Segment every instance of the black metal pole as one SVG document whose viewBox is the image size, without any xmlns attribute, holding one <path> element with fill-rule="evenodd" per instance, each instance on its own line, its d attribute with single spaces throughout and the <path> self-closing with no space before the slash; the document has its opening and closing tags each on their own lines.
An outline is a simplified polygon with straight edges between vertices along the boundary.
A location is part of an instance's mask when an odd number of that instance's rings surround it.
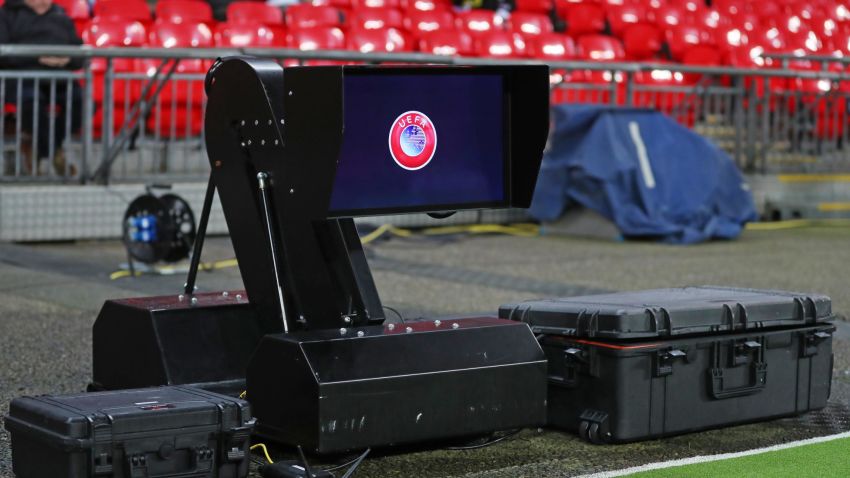
<svg viewBox="0 0 850 478">
<path fill-rule="evenodd" d="M 264 172 L 257 173 L 258 185 L 262 202 L 264 218 L 266 228 L 269 241 L 272 263 L 278 296 L 281 317 L 283 324 L 284 332 L 288 333 L 289 329 L 286 310 L 283 293 L 282 282 L 280 278 L 279 265 L 272 219 L 270 209 L 270 199 L 268 194 L 269 184 L 269 179 L 268 174 Z"/>
<path fill-rule="evenodd" d="M 194 243 L 190 266 L 186 283 L 184 289 L 184 294 L 193 294 L 198 270 L 209 217 L 211 212 L 212 203 L 215 191 L 215 184 L 211 173 L 209 179 L 205 195 L 203 206 Z"/>
</svg>

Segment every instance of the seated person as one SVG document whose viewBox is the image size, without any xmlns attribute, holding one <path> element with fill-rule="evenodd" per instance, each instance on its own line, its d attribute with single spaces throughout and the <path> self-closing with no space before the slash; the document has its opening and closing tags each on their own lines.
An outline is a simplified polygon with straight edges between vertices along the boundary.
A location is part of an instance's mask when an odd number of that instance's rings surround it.
<svg viewBox="0 0 850 478">
<path fill-rule="evenodd" d="M 67 82 L 56 81 L 54 100 L 51 105 L 51 88 L 49 79 L 38 81 L 31 79 L 24 80 L 19 89 L 17 79 L 7 79 L 5 87 L 4 103 L 15 105 L 20 98 L 22 127 L 27 134 L 32 135 L 35 110 L 35 93 L 38 88 L 38 115 L 36 151 L 39 160 L 50 157 L 51 122 L 54 122 L 53 129 L 54 164 L 57 174 L 65 175 L 65 156 L 62 146 L 66 133 Z M 52 0 L 6 0 L 0 10 L 0 44 L 81 45 L 82 41 L 76 31 L 74 24 L 61 7 L 53 4 Z M 74 70 L 83 67 L 82 59 L 54 56 L 35 57 L 0 57 L 0 69 L 33 70 Z M 80 128 L 82 114 L 82 98 L 80 85 L 74 84 L 71 90 L 71 132 Z M 38 161 L 33 161 L 32 141 L 22 141 L 22 152 L 25 160 L 24 169 L 29 173 L 33 167 L 38 168 Z"/>
</svg>

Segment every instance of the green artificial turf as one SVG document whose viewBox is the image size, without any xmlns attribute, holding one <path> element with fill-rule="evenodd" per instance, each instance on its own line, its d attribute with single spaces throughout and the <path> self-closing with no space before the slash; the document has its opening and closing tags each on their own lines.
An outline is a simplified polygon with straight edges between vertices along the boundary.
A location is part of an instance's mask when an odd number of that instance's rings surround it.
<svg viewBox="0 0 850 478">
<path fill-rule="evenodd" d="M 811 477 L 850 477 L 850 437 L 814 444 L 742 457 L 636 473 L 628 476 L 641 478 L 734 477 L 738 478 L 747 477 L 792 477 L 796 478 Z"/>
</svg>

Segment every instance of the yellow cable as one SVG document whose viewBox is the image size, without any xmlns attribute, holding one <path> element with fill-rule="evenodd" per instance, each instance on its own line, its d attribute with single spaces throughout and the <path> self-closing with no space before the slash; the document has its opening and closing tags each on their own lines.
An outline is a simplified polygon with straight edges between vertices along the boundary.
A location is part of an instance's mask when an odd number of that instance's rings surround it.
<svg viewBox="0 0 850 478">
<path fill-rule="evenodd" d="M 245 399 L 245 398 L 247 395 L 247 390 L 243 391 L 242 391 L 239 396 L 240 399 Z"/>
<path fill-rule="evenodd" d="M 271 458 L 269 454 L 268 450 L 265 444 L 261 443 L 253 444 L 250 448 L 252 451 L 258 448 L 262 449 L 264 455 L 269 464 L 273 464 L 274 462 Z"/>
<path fill-rule="evenodd" d="M 750 223 L 746 225 L 746 230 L 757 231 L 767 231 L 780 230 L 795 229 L 811 227 L 846 227 L 850 226 L 850 219 L 797 219 L 772 222 L 764 222 Z"/>
</svg>

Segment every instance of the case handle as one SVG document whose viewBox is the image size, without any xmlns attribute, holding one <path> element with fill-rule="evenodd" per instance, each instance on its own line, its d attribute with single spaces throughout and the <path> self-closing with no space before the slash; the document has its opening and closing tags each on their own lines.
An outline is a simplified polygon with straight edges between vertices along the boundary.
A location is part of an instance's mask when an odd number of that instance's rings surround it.
<svg viewBox="0 0 850 478">
<path fill-rule="evenodd" d="M 764 389 L 766 385 L 767 364 L 763 362 L 752 362 L 751 383 L 740 387 L 726 388 L 724 384 L 724 369 L 718 367 L 709 369 L 710 389 L 711 396 L 715 399 L 725 399 L 749 395 L 757 393 Z"/>
</svg>

